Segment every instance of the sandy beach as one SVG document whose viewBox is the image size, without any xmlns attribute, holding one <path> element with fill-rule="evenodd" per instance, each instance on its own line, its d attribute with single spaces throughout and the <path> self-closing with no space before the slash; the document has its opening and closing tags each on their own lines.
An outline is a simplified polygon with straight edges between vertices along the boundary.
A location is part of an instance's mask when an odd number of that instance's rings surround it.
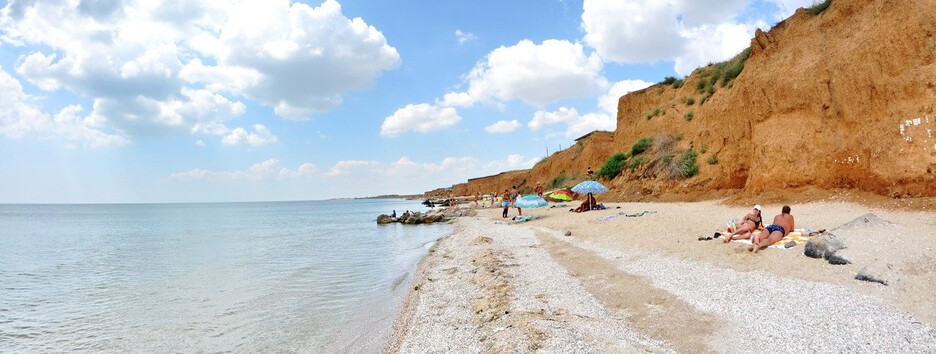
<svg viewBox="0 0 936 354">
<path fill-rule="evenodd" d="M 501 218 L 499 209 L 479 209 L 479 216 L 458 218 L 456 232 L 438 243 L 423 260 L 394 328 L 387 352 L 685 352 L 936 352 L 936 298 L 936 261 L 934 257 L 936 222 L 935 213 L 883 210 L 850 203 L 826 202 L 792 205 L 798 228 L 829 229 L 849 247 L 841 252 L 852 264 L 836 265 L 804 256 L 802 244 L 788 249 L 769 248 L 758 254 L 749 253 L 750 245 L 737 242 L 725 244 L 718 239 L 698 241 L 723 228 L 727 219 L 743 216 L 749 210 L 712 201 L 692 203 L 606 203 L 608 210 L 571 214 L 568 207 L 523 210 L 541 218 L 518 224 Z M 887 280 L 887 285 L 856 280 L 855 275 L 864 269 Z M 781 205 L 763 205 L 766 221 L 779 213 Z M 619 213 L 653 212 L 632 218 Z"/>
</svg>

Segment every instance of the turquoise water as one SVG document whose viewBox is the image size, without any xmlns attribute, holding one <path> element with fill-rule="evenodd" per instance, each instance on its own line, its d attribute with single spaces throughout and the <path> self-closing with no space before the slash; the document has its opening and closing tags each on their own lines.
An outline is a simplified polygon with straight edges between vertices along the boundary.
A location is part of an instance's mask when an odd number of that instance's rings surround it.
<svg viewBox="0 0 936 354">
<path fill-rule="evenodd" d="M 126 352 L 286 352 L 378 351 L 415 267 L 432 242 L 451 233 L 451 225 L 376 225 L 374 219 L 383 212 L 425 209 L 416 202 L 400 200 L 355 200 L 344 201 L 196 204 L 69 205 L 0 205 L 0 352 L 59 352 L 63 351 Z"/>
</svg>

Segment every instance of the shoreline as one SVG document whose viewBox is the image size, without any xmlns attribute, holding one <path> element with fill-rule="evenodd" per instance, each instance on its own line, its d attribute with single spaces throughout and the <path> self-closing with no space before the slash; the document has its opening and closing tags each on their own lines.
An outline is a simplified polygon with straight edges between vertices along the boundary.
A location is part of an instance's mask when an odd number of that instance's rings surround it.
<svg viewBox="0 0 936 354">
<path fill-rule="evenodd" d="M 437 242 L 420 262 L 413 283 L 400 308 L 384 352 L 497 350 L 672 351 L 733 352 L 767 348 L 781 351 L 854 349 L 860 351 L 936 349 L 936 300 L 928 298 L 936 289 L 935 239 L 924 237 L 936 232 L 935 213 L 885 210 L 847 203 L 813 203 L 793 206 L 798 227 L 834 229 L 869 211 L 894 223 L 882 226 L 862 225 L 838 232 L 846 242 L 852 265 L 836 266 L 804 256 L 801 244 L 789 250 L 771 249 L 753 256 L 738 242 L 697 241 L 695 237 L 707 234 L 744 209 L 712 201 L 691 203 L 606 203 L 610 209 L 577 214 L 561 209 L 523 210 L 543 218 L 520 224 L 505 223 L 499 216 L 499 208 L 480 208 L 478 217 L 458 219 L 453 234 Z M 888 286 L 854 280 L 854 271 L 878 262 L 893 269 L 895 282 Z M 755 342 L 741 334 L 760 331 L 764 325 L 784 328 L 783 335 L 766 333 L 766 342 Z M 656 214 L 599 221 L 599 217 L 655 209 Z M 769 299 L 766 309 L 753 306 L 751 298 Z M 824 337 L 846 331 L 856 332 L 834 340 Z M 860 323 L 867 328 L 852 331 L 846 323 Z M 780 206 L 766 205 L 765 216 L 772 216 L 771 210 Z M 543 285 L 566 289 L 560 294 Z M 869 344 L 862 338 L 881 337 Z M 536 278 L 547 273 L 551 278 Z"/>
</svg>

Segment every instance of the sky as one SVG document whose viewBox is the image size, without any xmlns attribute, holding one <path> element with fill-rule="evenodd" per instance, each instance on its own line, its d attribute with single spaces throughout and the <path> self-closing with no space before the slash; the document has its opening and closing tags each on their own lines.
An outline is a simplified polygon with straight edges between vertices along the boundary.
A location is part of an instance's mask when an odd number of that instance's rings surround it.
<svg viewBox="0 0 936 354">
<path fill-rule="evenodd" d="M 509 170 L 528 168 L 552 152 L 569 147 L 576 138 L 595 130 L 614 130 L 617 99 L 628 92 L 647 87 L 669 76 L 684 77 L 696 67 L 730 58 L 748 46 L 757 27 L 766 30 L 813 0 L 525 0 L 507 1 L 343 0 L 307 1 L 275 0 L 19 0 L 0 3 L 0 203 L 119 203 L 302 200 L 418 193 Z"/>
</svg>

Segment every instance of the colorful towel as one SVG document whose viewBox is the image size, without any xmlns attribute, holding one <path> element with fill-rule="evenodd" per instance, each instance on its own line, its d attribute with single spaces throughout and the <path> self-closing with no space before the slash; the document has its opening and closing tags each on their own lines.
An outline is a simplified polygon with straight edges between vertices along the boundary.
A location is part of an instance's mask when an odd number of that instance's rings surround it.
<svg viewBox="0 0 936 354">
<path fill-rule="evenodd" d="M 802 244 L 806 242 L 812 237 L 817 235 L 820 233 L 807 229 L 794 229 L 794 231 L 790 232 L 779 241 L 768 247 L 773 248 L 785 249 L 793 247 L 793 246 Z M 738 242 L 748 244 L 752 244 L 752 238 L 762 231 L 761 230 L 757 230 L 752 233 L 751 239 L 734 240 L 731 242 Z M 720 233 L 724 236 L 730 234 L 727 230 Z M 789 247 L 786 246 L 791 242 L 795 243 Z"/>
</svg>

